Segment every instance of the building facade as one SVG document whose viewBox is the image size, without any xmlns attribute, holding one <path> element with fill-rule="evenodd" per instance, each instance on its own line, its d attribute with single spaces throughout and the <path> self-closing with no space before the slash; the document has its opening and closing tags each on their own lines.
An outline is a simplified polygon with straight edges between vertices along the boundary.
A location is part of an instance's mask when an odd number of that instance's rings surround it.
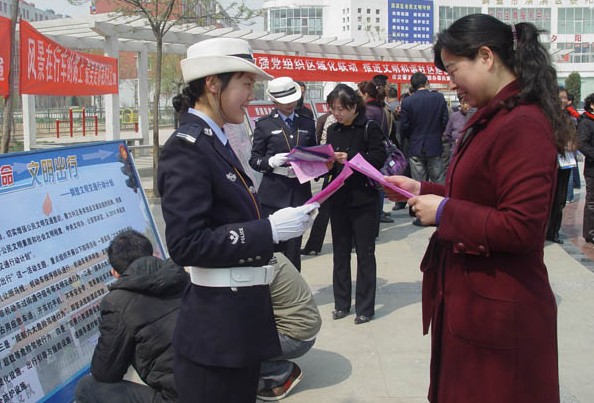
<svg viewBox="0 0 594 403">
<path fill-rule="evenodd" d="M 263 3 L 265 14 L 264 29 L 272 33 L 315 35 L 328 37 L 361 39 L 408 43 L 431 44 L 436 34 L 461 17 L 473 13 L 490 14 L 507 23 L 530 22 L 545 31 L 542 36 L 543 42 L 549 45 L 557 69 L 560 83 L 572 72 L 579 72 L 582 79 L 582 98 L 594 91 L 594 0 L 458 0 L 454 3 L 450 0 L 370 0 L 366 2 L 346 0 L 270 0 Z"/>
<path fill-rule="evenodd" d="M 21 0 L 19 3 L 19 16 L 23 19 L 30 22 L 64 18 L 68 18 L 69 16 L 56 13 L 54 10 L 50 9 L 43 10 L 36 8 L 35 4 L 26 2 Z M 12 0 L 0 0 L 0 16 L 10 18 L 12 14 Z"/>
<path fill-rule="evenodd" d="M 376 41 L 384 41 L 388 40 L 387 31 L 387 0 L 369 0 L 365 2 L 357 2 L 350 0 L 270 0 L 263 3 L 263 9 L 265 13 L 264 24 L 264 30 L 275 33 L 310 35 L 318 35 L 327 37 L 365 39 Z"/>
<path fill-rule="evenodd" d="M 594 0 L 457 0 L 454 6 L 450 0 L 436 0 L 434 5 L 436 18 L 434 22 L 435 33 L 446 28 L 457 19 L 465 15 L 476 13 L 489 14 L 507 23 L 531 22 L 541 29 L 546 31 L 541 38 L 545 44 L 549 46 L 555 62 L 560 84 L 573 72 L 579 72 L 582 80 L 581 99 L 594 91 Z"/>
</svg>

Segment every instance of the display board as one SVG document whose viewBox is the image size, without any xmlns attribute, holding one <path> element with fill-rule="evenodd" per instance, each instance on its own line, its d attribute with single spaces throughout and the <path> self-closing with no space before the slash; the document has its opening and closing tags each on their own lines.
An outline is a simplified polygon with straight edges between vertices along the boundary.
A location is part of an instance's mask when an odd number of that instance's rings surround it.
<svg viewBox="0 0 594 403">
<path fill-rule="evenodd" d="M 112 239 L 123 229 L 134 229 L 146 235 L 153 243 L 157 256 L 163 257 L 165 253 L 131 157 L 123 141 L 112 141 L 33 152 L 0 155 L 0 295 L 0 402 L 71 402 L 77 380 L 87 372 L 98 336 L 100 299 L 108 292 L 107 285 L 113 281 L 105 250 Z"/>
</svg>

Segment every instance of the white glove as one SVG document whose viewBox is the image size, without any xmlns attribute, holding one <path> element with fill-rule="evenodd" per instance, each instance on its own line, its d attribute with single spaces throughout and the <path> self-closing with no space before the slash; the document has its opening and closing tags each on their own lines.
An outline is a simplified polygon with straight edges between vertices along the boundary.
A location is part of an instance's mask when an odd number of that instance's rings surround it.
<svg viewBox="0 0 594 403">
<path fill-rule="evenodd" d="M 288 153 L 278 153 L 273 156 L 269 158 L 268 163 L 271 168 L 274 168 L 279 167 L 283 165 L 287 162 L 287 157 Z"/>
<path fill-rule="evenodd" d="M 277 211 L 268 217 L 271 224 L 274 244 L 280 241 L 285 241 L 302 235 L 313 223 L 315 214 L 319 207 L 319 203 L 312 203 L 297 207 L 288 207 Z"/>
</svg>

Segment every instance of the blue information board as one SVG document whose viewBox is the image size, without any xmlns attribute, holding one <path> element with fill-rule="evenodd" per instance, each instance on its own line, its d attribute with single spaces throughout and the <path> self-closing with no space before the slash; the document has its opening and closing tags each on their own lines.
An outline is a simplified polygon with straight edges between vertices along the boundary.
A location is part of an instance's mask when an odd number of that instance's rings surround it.
<svg viewBox="0 0 594 403">
<path fill-rule="evenodd" d="M 390 42 L 400 41 L 410 43 L 433 43 L 433 24 L 434 10 L 433 1 L 427 0 L 389 0 L 388 5 L 388 37 Z"/>
<path fill-rule="evenodd" d="M 125 229 L 136 229 L 152 240 L 156 256 L 164 257 L 165 253 L 130 154 L 124 142 L 112 141 L 74 147 L 66 147 L 40 151 L 0 155 L 0 402 L 68 402 L 73 400 L 73 393 L 77 380 L 87 371 L 98 336 L 99 302 L 107 292 L 107 285 L 113 281 L 105 250 L 115 235 Z"/>
</svg>

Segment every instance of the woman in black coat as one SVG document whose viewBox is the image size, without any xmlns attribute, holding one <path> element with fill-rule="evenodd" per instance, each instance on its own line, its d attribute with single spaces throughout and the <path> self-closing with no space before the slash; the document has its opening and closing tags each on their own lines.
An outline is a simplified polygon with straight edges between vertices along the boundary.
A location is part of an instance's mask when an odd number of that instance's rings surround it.
<svg viewBox="0 0 594 403">
<path fill-rule="evenodd" d="M 587 96 L 584 102 L 584 107 L 585 111 L 582 115 L 579 122 L 577 130 L 579 151 L 585 156 L 584 173 L 586 188 L 586 199 L 584 208 L 583 229 L 583 236 L 587 243 L 594 244 L 594 93 Z"/>
<path fill-rule="evenodd" d="M 344 318 L 351 310 L 351 279 L 350 258 L 353 239 L 357 256 L 357 276 L 355 310 L 355 324 L 366 323 L 374 317 L 376 279 L 375 240 L 378 221 L 377 209 L 378 191 L 363 174 L 353 173 L 345 182 L 344 186 L 337 191 L 329 200 L 333 243 L 333 287 L 335 302 L 334 319 Z M 345 162 L 359 153 L 372 165 L 378 169 L 383 165 L 386 156 L 383 144 L 383 134 L 379 125 L 365 117 L 365 107 L 362 97 L 347 85 L 340 84 L 327 96 L 327 102 L 337 122 L 329 127 L 327 143 L 333 146 L 335 153 L 335 162 L 330 173 L 332 181 L 336 178 L 342 170 Z"/>
</svg>

